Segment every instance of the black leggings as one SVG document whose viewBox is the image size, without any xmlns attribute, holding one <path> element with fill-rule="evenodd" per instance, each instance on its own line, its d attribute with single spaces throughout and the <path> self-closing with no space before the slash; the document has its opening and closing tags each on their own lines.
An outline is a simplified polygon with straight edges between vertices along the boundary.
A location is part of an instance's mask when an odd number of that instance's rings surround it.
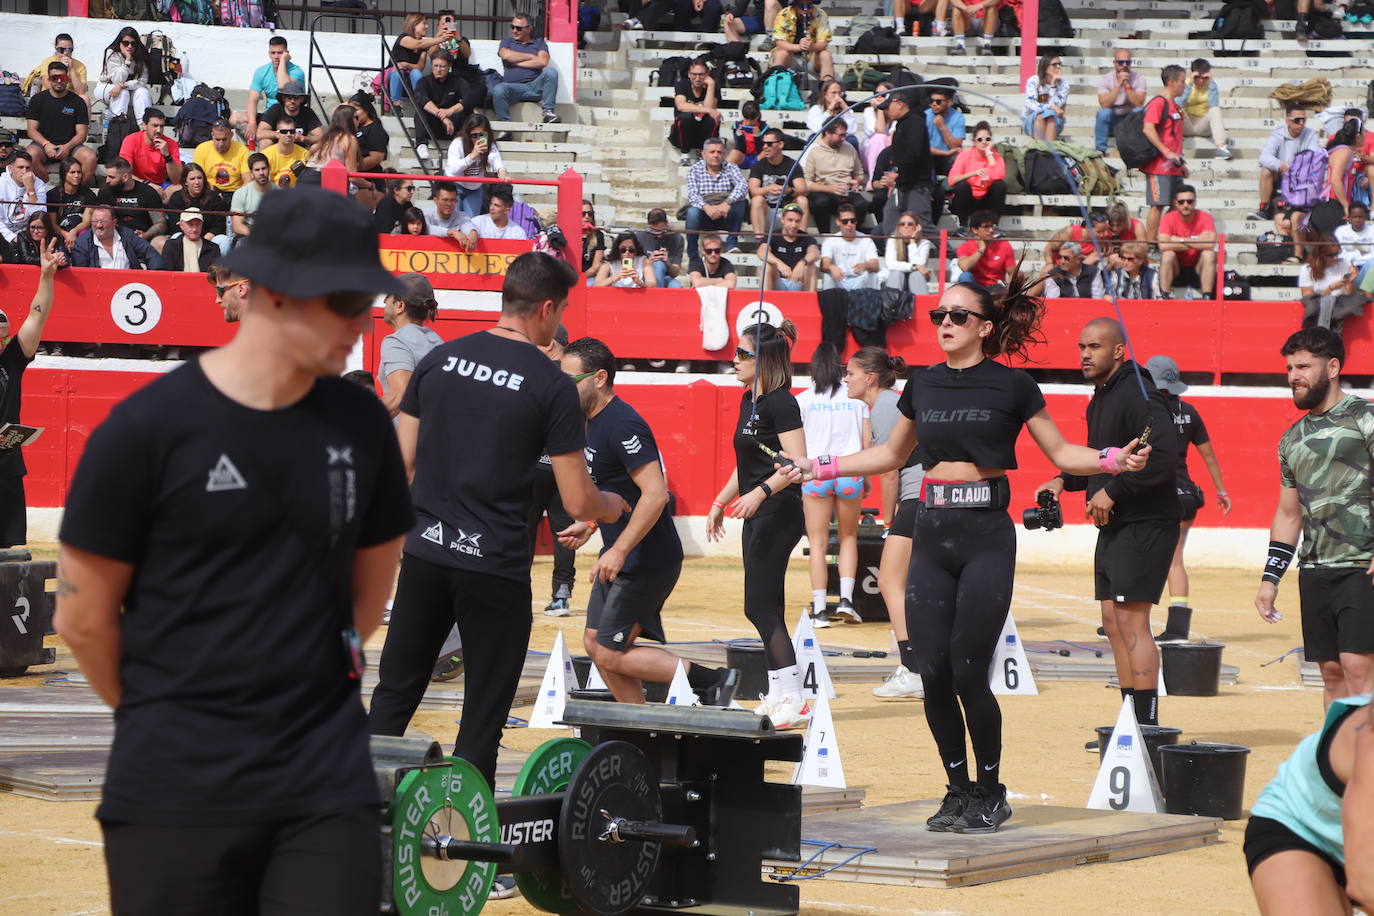
<svg viewBox="0 0 1374 916">
<path fill-rule="evenodd" d="M 369 718 L 371 734 L 402 736 L 429 683 L 434 661 L 451 627 L 456 623 L 463 640 L 466 688 L 454 754 L 472 763 L 494 787 L 498 748 L 521 675 L 531 634 L 531 590 L 528 580 L 518 581 L 442 566 L 406 554 L 402 560 L 390 624 L 379 665 L 380 681 L 373 694 Z"/>
<path fill-rule="evenodd" d="M 572 524 L 573 519 L 565 512 L 553 473 L 540 467 L 536 472 L 534 486 L 534 497 L 527 517 L 531 554 L 535 550 L 538 528 L 546 510 L 550 529 L 555 536 L 553 540 L 553 566 L 550 596 L 555 598 L 561 587 L 565 587 L 569 596 L 571 595 L 575 579 L 575 552 L 559 543 L 555 534 Z"/>
<path fill-rule="evenodd" d="M 796 655 L 785 622 L 785 578 L 791 553 L 800 541 L 806 527 L 800 500 L 790 500 L 765 514 L 746 519 L 743 526 L 742 547 L 744 570 L 744 613 L 757 630 L 764 646 L 769 670 L 779 670 L 796 665 Z"/>
<path fill-rule="evenodd" d="M 906 597 L 908 636 L 916 651 L 925 693 L 925 715 L 951 783 L 968 784 L 965 724 L 979 765 L 979 782 L 993 786 L 998 780 L 1002 741 L 1001 710 L 989 684 L 989 670 L 1011 602 L 1017 540 L 1012 522 L 1006 511 L 979 509 L 931 510 L 920 503 L 915 521 Z"/>
</svg>

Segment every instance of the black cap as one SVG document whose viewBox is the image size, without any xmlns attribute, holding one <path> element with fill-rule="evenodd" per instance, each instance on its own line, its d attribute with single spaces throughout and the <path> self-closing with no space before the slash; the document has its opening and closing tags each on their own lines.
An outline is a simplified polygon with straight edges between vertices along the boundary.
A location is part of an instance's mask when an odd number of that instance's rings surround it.
<svg viewBox="0 0 1374 916">
<path fill-rule="evenodd" d="M 339 292 L 370 292 L 403 297 L 406 286 L 381 265 L 377 231 L 372 216 L 358 203 L 349 197 L 314 186 L 269 191 L 263 198 L 252 224 L 252 233 L 219 262 L 225 269 L 283 295 L 304 298 Z"/>
</svg>

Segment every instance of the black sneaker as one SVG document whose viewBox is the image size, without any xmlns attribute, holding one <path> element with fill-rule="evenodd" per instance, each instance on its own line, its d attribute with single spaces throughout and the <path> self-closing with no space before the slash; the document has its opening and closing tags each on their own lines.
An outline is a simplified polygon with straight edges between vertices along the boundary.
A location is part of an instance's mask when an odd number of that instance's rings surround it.
<svg viewBox="0 0 1374 916">
<path fill-rule="evenodd" d="M 1084 750 L 1094 754 L 1099 753 L 1099 740 L 1095 739 L 1084 743 Z"/>
<path fill-rule="evenodd" d="M 952 785 L 948 785 L 946 794 L 938 811 L 926 821 L 926 827 L 928 831 L 937 832 L 948 832 L 964 812 L 971 800 L 971 789 Z"/>
<path fill-rule="evenodd" d="M 437 661 L 432 671 L 431 680 L 437 682 L 453 680 L 462 674 L 464 669 L 463 654 L 459 651 L 445 656 Z"/>
<path fill-rule="evenodd" d="M 995 832 L 1001 824 L 1011 817 L 1012 811 L 1006 800 L 1006 790 L 1004 785 L 999 784 L 995 791 L 980 785 L 974 785 L 970 799 L 962 813 L 948 829 L 953 832 L 963 834 L 989 834 Z"/>
<path fill-rule="evenodd" d="M 714 685 L 696 690 L 703 706 L 728 707 L 734 697 L 739 678 L 739 670 L 732 668 L 724 669 L 724 675 L 721 681 Z"/>
</svg>

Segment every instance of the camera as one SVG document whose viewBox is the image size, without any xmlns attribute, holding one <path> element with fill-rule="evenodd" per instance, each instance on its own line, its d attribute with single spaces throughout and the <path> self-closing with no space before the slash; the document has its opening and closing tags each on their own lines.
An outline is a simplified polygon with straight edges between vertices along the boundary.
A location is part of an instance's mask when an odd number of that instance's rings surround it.
<svg viewBox="0 0 1374 916">
<path fill-rule="evenodd" d="M 1037 506 L 1023 511 L 1023 525 L 1027 530 L 1043 529 L 1047 531 L 1056 529 L 1063 526 L 1062 512 L 1056 496 L 1049 490 L 1042 490 L 1037 495 Z"/>
</svg>

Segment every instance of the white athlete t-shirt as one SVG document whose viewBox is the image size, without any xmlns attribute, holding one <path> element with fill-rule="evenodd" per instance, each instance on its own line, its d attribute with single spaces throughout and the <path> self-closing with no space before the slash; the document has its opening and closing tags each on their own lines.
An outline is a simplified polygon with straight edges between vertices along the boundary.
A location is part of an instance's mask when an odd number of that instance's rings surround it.
<svg viewBox="0 0 1374 916">
<path fill-rule="evenodd" d="M 862 424 L 870 415 L 869 407 L 862 401 L 848 398 L 843 384 L 832 394 L 819 393 L 814 386 L 796 397 L 802 416 L 808 457 L 814 458 L 823 455 L 845 456 L 862 450 Z"/>
</svg>

